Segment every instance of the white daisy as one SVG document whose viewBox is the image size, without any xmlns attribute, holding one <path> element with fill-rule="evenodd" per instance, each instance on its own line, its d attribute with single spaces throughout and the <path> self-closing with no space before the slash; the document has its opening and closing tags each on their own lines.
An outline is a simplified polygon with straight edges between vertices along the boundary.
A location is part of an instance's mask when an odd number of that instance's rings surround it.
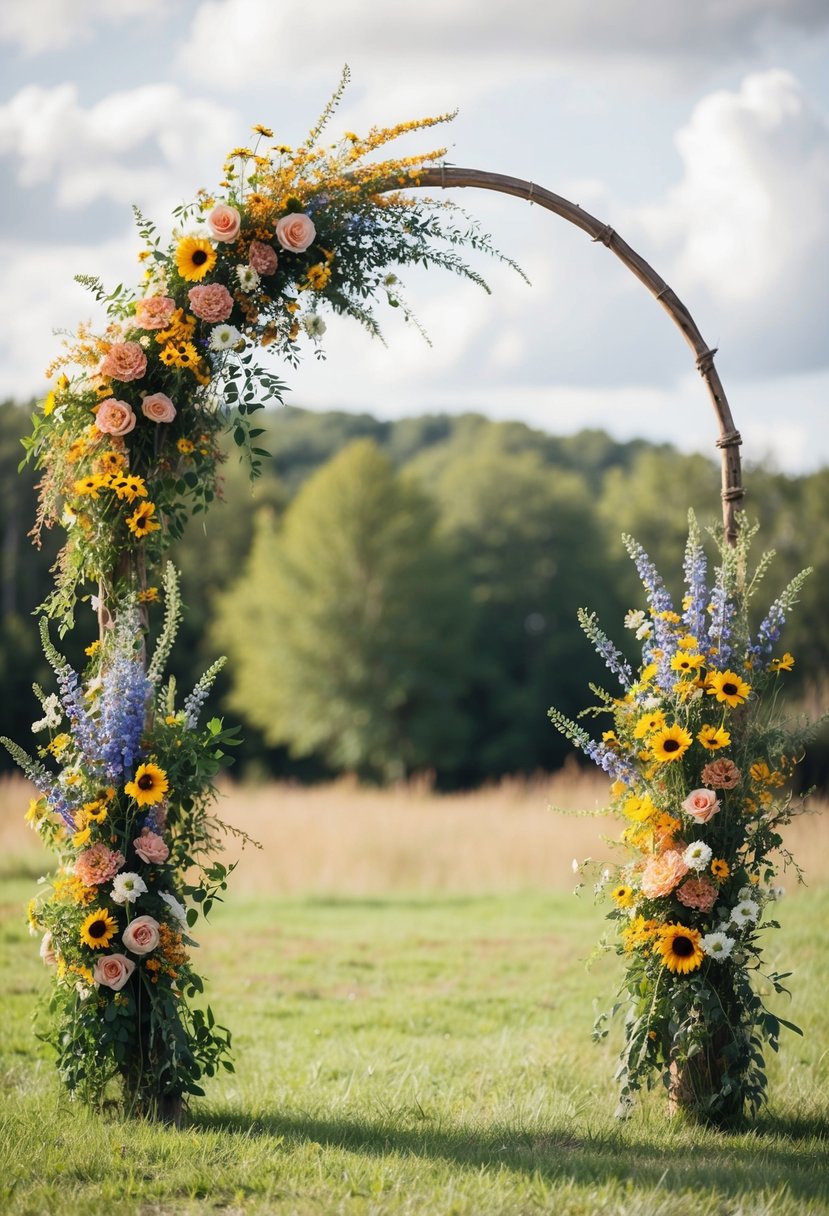
<svg viewBox="0 0 829 1216">
<path fill-rule="evenodd" d="M 702 841 L 695 841 L 686 848 L 683 854 L 683 860 L 689 868 L 699 872 L 703 871 L 707 866 L 712 857 L 712 851 L 710 847 Z"/>
<path fill-rule="evenodd" d="M 754 923 L 756 922 L 760 912 L 760 907 L 758 903 L 750 899 L 744 899 L 736 905 L 731 914 L 731 921 L 739 927 Z"/>
<path fill-rule="evenodd" d="M 243 336 L 239 330 L 230 324 L 221 324 L 215 326 L 211 331 L 209 342 L 210 349 L 219 352 L 236 348 L 243 340 Z"/>
<path fill-rule="evenodd" d="M 645 612 L 641 609 L 628 611 L 624 618 L 624 624 L 626 628 L 633 630 L 638 629 L 645 621 Z"/>
<path fill-rule="evenodd" d="M 138 874 L 131 872 L 123 872 L 116 875 L 112 882 L 111 896 L 114 901 L 120 904 L 135 903 L 142 894 L 146 893 L 147 887 L 144 881 Z"/>
<path fill-rule="evenodd" d="M 724 960 L 730 956 L 734 946 L 734 940 L 722 932 L 716 931 L 701 937 L 701 945 L 705 954 L 713 958 Z"/>
<path fill-rule="evenodd" d="M 249 293 L 255 290 L 260 284 L 260 277 L 256 270 L 251 266 L 246 264 L 241 264 L 236 267 L 236 276 L 240 287 L 243 292 Z"/>
</svg>

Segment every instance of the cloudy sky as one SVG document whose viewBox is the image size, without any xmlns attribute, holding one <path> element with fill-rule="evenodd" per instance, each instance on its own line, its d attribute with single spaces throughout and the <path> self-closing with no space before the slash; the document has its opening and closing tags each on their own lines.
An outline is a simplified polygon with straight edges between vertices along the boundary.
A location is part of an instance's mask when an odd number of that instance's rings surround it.
<svg viewBox="0 0 829 1216">
<path fill-rule="evenodd" d="M 764 458 L 793 473 L 829 463 L 829 10 L 826 0 L 554 0 L 421 0 L 417 5 L 367 0 L 117 0 L 4 0 L 0 9 L 0 152 L 4 185 L 0 202 L 0 395 L 22 398 L 44 391 L 43 368 L 60 345 L 55 333 L 95 314 L 73 274 L 98 273 L 109 284 L 138 281 L 132 202 L 167 228 L 172 207 L 217 182 L 225 153 L 261 121 L 289 145 L 304 138 L 348 62 L 353 80 L 330 133 L 459 108 L 446 136 L 448 162 L 527 178 L 573 200 L 613 226 L 678 292 L 713 348 L 748 461 Z M 324 365 L 310 360 L 288 376 L 292 403 L 317 408 L 367 409 L 387 418 L 425 411 L 477 409 L 561 432 L 599 425 L 621 439 L 640 434 L 713 454 L 717 426 L 689 349 L 660 306 L 606 249 L 551 214 L 513 198 L 466 190 L 454 196 L 528 272 L 531 288 L 502 266 L 481 263 L 494 294 L 432 273 L 408 277 L 406 295 L 433 340 L 431 349 L 392 313 L 385 325 L 388 347 L 372 341 L 347 320 L 330 320 Z"/>
</svg>

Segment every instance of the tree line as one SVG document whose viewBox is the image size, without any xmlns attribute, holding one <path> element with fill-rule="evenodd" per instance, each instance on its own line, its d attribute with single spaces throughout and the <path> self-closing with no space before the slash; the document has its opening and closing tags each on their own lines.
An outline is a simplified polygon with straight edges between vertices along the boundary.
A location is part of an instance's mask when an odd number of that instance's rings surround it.
<svg viewBox="0 0 829 1216">
<path fill-rule="evenodd" d="M 492 422 L 478 415 L 431 415 L 390 422 L 362 415 L 283 408 L 267 415 L 262 443 L 273 454 L 253 487 L 230 450 L 224 468 L 223 501 L 170 552 L 181 573 L 186 613 L 176 675 L 189 687 L 219 651 L 230 658 L 218 690 L 218 711 L 243 722 L 246 738 L 239 765 L 249 775 L 313 779 L 348 770 L 367 780 L 390 781 L 426 771 L 442 786 L 470 786 L 508 774 L 555 770 L 570 749 L 546 721 L 549 704 L 574 717 L 591 700 L 588 683 L 603 683 L 605 671 L 575 622 L 579 606 L 596 610 L 607 632 L 635 658 L 635 644 L 621 625 L 626 611 L 642 603 L 638 580 L 619 538 L 628 531 L 643 543 L 678 597 L 688 508 L 714 527 L 720 520 L 719 471 L 715 460 L 638 440 L 621 444 L 597 430 L 559 437 L 516 422 Z M 793 478 L 758 465 L 747 470 L 747 514 L 761 524 L 757 547 L 778 551 L 760 598 L 764 606 L 800 568 L 815 567 L 784 640 L 797 659 L 790 686 L 796 706 L 814 712 L 825 705 L 829 659 L 829 469 Z M 34 475 L 16 472 L 32 409 L 7 402 L 0 404 L 0 607 L 2 611 L 0 731 L 24 742 L 38 709 L 31 682 L 49 683 L 30 614 L 46 596 L 59 539 L 48 535 L 40 551 L 26 537 L 37 509 Z M 79 665 L 96 629 L 92 610 L 67 641 L 68 653 Z M 808 776 L 822 780 L 829 765 L 829 741 L 823 740 L 811 755 Z"/>
</svg>

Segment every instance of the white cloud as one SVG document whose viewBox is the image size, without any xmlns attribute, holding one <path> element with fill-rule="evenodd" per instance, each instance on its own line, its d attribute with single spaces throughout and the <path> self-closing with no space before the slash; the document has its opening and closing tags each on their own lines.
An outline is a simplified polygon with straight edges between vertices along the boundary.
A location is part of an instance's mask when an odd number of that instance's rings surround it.
<svg viewBox="0 0 829 1216">
<path fill-rule="evenodd" d="M 368 0 L 318 0 L 300 11 L 263 0 L 204 0 L 193 18 L 189 40 L 179 54 L 178 65 L 197 79 L 217 81 L 229 88 L 258 80 L 307 78 L 309 73 L 356 54 L 378 61 L 391 58 L 422 77 L 424 63 L 443 65 L 453 73 L 462 70 L 465 63 L 484 59 L 513 60 L 513 68 L 519 75 L 541 61 L 564 66 L 576 55 L 580 62 L 612 58 L 647 59 L 654 56 L 709 64 L 751 51 L 761 39 L 780 29 L 816 31 L 829 27 L 829 10 L 817 0 L 699 0 L 694 4 L 667 4 L 662 0 L 590 0 L 559 0 L 549 5 L 535 0 L 513 0 L 508 9 L 498 0 L 423 0 L 418 5 L 376 4 Z M 427 71 L 432 88 L 437 80 Z"/>
<path fill-rule="evenodd" d="M 102 23 L 117 25 L 136 19 L 144 21 L 161 16 L 167 7 L 163 0 L 83 0 L 3 0 L 0 10 L 0 42 L 14 43 L 29 55 L 56 50 L 90 38 L 98 31 Z"/>
<path fill-rule="evenodd" d="M 213 183 L 229 147 L 238 141 L 241 122 L 232 110 L 210 101 L 185 96 L 177 86 L 164 83 L 143 85 L 131 90 L 112 93 L 87 109 L 79 105 L 77 85 L 67 83 L 50 88 L 30 84 L 0 107 L 0 155 L 10 156 L 16 165 L 17 180 L 22 186 L 51 185 L 57 205 L 67 208 L 83 207 L 100 198 L 135 204 L 154 211 L 162 205 L 166 214 L 171 206 L 190 197 L 197 185 Z"/>
</svg>

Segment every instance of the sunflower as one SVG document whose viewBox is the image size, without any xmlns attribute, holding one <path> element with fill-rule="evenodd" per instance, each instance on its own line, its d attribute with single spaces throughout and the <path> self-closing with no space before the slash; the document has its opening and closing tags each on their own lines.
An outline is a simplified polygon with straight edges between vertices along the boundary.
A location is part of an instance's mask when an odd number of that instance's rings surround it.
<svg viewBox="0 0 829 1216">
<path fill-rule="evenodd" d="M 140 805 L 152 805 L 161 802 L 169 788 L 167 776 L 163 769 L 152 763 L 141 764 L 137 769 L 133 780 L 125 785 L 125 792 L 129 795 Z"/>
<path fill-rule="evenodd" d="M 714 858 L 710 864 L 710 870 L 715 879 L 719 881 L 723 881 L 729 877 L 730 873 L 730 866 L 726 860 L 719 858 Z"/>
<path fill-rule="evenodd" d="M 795 662 L 793 655 L 786 651 L 782 657 L 773 659 L 770 664 L 770 671 L 777 672 L 783 671 L 787 672 L 793 669 Z"/>
<path fill-rule="evenodd" d="M 117 474 L 125 467 L 126 459 L 124 455 L 114 450 L 110 450 L 100 454 L 96 459 L 95 464 L 101 474 Z"/>
<path fill-rule="evenodd" d="M 634 738 L 639 739 L 643 738 L 664 726 L 665 720 L 664 713 L 658 709 L 642 716 L 636 721 L 633 732 Z"/>
<path fill-rule="evenodd" d="M 718 702 L 725 703 L 734 708 L 746 701 L 751 691 L 751 686 L 747 683 L 736 673 L 730 670 L 722 672 L 717 671 L 709 674 L 707 691 L 709 695 L 715 696 Z"/>
<path fill-rule="evenodd" d="M 141 502 L 132 515 L 127 518 L 126 523 L 130 531 L 138 538 L 142 538 L 152 532 L 160 529 L 161 525 L 153 519 L 155 512 L 155 504 L 148 502 Z"/>
<path fill-rule="evenodd" d="M 178 452 L 184 455 L 189 455 L 195 450 L 195 446 L 191 440 L 185 437 L 183 437 L 178 439 L 176 444 Z"/>
<path fill-rule="evenodd" d="M 199 282 L 214 268 L 216 261 L 216 253 L 210 242 L 204 238 L 192 237 L 186 237 L 179 241 L 175 254 L 175 263 L 181 278 L 188 282 Z"/>
<path fill-rule="evenodd" d="M 663 964 L 672 972 L 685 974 L 697 969 L 703 961 L 704 955 L 700 943 L 700 932 L 675 923 L 665 925 L 659 934 L 655 947 L 655 952 L 661 955 Z"/>
<path fill-rule="evenodd" d="M 99 910 L 90 913 L 83 922 L 80 929 L 80 937 L 82 942 L 93 949 L 105 948 L 118 931 L 118 923 L 107 910 Z"/>
<path fill-rule="evenodd" d="M 679 725 L 675 724 L 671 726 L 664 727 L 654 734 L 650 740 L 650 751 L 654 759 L 659 762 L 669 762 L 674 761 L 682 757 L 691 745 L 692 737 L 688 731 Z"/>
<path fill-rule="evenodd" d="M 122 474 L 114 477 L 111 484 L 118 498 L 131 504 L 137 497 L 147 497 L 146 483 L 142 477 L 132 474 Z"/>
<path fill-rule="evenodd" d="M 716 727 L 710 724 L 702 727 L 697 736 L 698 742 L 707 750 L 717 750 L 721 748 L 729 746 L 731 739 L 730 733 L 722 727 Z"/>
<path fill-rule="evenodd" d="M 94 499 L 98 500 L 98 490 L 104 486 L 104 479 L 97 475 L 90 475 L 74 482 L 73 487 L 74 493 L 79 496 L 88 496 Z"/>
<path fill-rule="evenodd" d="M 632 887 L 623 883 L 618 886 L 610 893 L 612 898 L 619 908 L 630 908 L 635 902 L 635 893 Z"/>
<path fill-rule="evenodd" d="M 198 353 L 194 345 L 190 341 L 183 340 L 175 342 L 168 342 L 162 348 L 159 354 L 160 361 L 169 367 L 184 368 L 196 368 L 200 362 Z"/>
<path fill-rule="evenodd" d="M 704 656 L 697 654 L 693 654 L 682 651 L 677 651 L 672 658 L 670 666 L 672 670 L 684 673 L 696 673 L 704 663 Z"/>
</svg>

